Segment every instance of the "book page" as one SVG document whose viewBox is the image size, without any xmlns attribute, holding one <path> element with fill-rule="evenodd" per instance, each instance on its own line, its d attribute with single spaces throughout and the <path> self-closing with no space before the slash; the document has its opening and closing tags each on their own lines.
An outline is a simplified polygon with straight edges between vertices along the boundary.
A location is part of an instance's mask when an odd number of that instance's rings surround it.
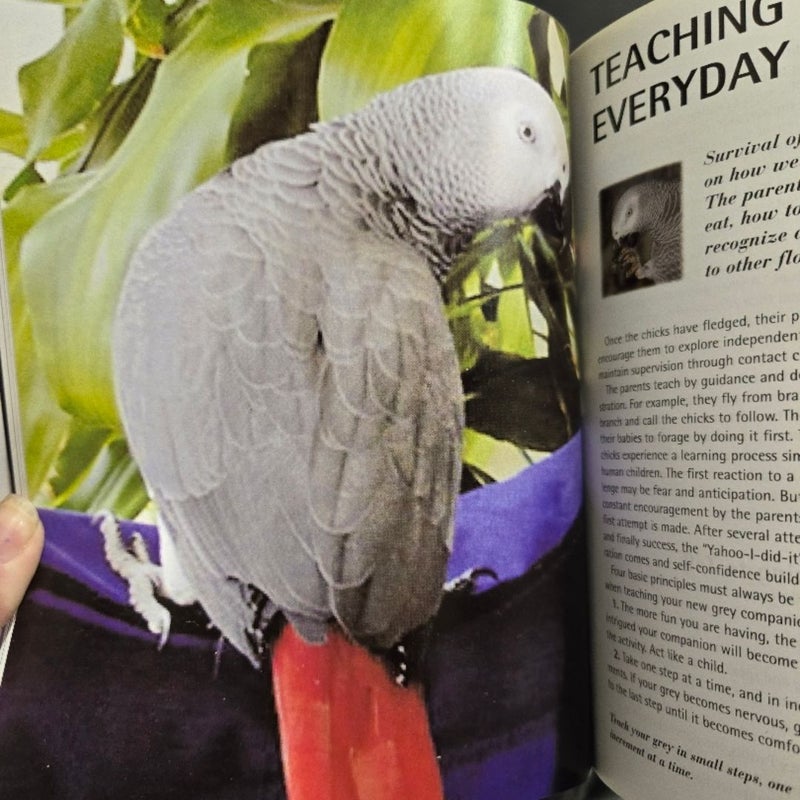
<svg viewBox="0 0 800 800">
<path fill-rule="evenodd" d="M 578 49 L 572 61 L 576 207 L 586 426 L 586 474 L 591 545 L 598 766 L 601 775 L 625 798 L 775 798 L 800 794 L 800 424 L 800 144 L 798 86 L 800 79 L 800 7 L 787 1 L 694 2 L 651 3 Z"/>
<path fill-rule="evenodd" d="M 573 247 L 564 214 L 569 190 L 566 35 L 552 17 L 518 0 L 440 0 L 267 3 L 257 0 L 132 4 L 125 20 L 115 2 L 92 0 L 65 14 L 55 5 L 56 30 L 16 18 L 47 4 L 0 3 L 1 20 L 20 40 L 41 26 L 42 37 L 20 63 L 1 65 L 19 86 L 18 106 L 1 109 L 10 133 L 0 139 L 14 169 L 2 184 L 29 483 L 47 532 L 41 568 L 19 613 L 0 703 L 0 780 L 28 798 L 91 797 L 98 787 L 132 786 L 137 796 L 283 796 L 437 797 L 412 785 L 419 774 L 450 798 L 541 797 L 584 780 L 591 767 L 588 632 Z M 292 625 L 297 657 L 271 656 Z M 335 647 L 328 675 L 308 674 Z M 346 688 L 347 694 L 311 696 L 316 687 Z M 321 754 L 317 767 L 295 752 Z"/>
<path fill-rule="evenodd" d="M 0 494 L 11 492 L 27 492 L 21 409 L 20 410 L 10 297 L 9 276 L 5 235 L 0 231 L 0 362 L 0 373 L 2 377 L 2 410 L 3 424 L 0 430 Z M 30 13 L 14 15 L 12 23 L 9 4 L 0 5 L 0 21 L 11 24 L 0 25 L 0 64 L 0 107 L 12 113 L 5 119 L 22 111 L 17 80 L 17 68 L 36 55 L 36 48 L 49 41 L 60 22 L 57 10 L 40 5 L 30 9 Z M 20 171 L 18 146 L 13 145 L 13 123 L 8 130 L 11 135 L 0 149 L 0 180 L 5 188 Z M 3 674 L 14 625 L 14 619 L 0 632 L 0 681 Z"/>
<path fill-rule="evenodd" d="M 2 236 L 0 232 L 0 370 L 2 374 L 0 380 L 0 498 L 11 492 L 25 492 L 26 484 L 15 366 L 8 293 L 2 245 Z M 0 683 L 2 680 L 14 625 L 14 618 L 9 623 L 0 628 Z"/>
</svg>

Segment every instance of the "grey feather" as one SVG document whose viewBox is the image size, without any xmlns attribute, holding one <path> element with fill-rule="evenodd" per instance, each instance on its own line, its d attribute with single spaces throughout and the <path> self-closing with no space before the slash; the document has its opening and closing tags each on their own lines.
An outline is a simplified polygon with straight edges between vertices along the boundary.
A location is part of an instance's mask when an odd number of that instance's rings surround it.
<svg viewBox="0 0 800 800">
<path fill-rule="evenodd" d="M 649 238 L 650 257 L 643 264 L 639 264 L 635 272 L 637 278 L 652 280 L 655 284 L 679 279 L 682 273 L 681 226 L 681 205 L 680 182 L 676 180 L 653 180 L 634 185 L 625 191 L 615 206 L 612 217 L 612 236 L 618 242 L 635 233 Z"/>
<path fill-rule="evenodd" d="M 358 642 L 383 649 L 426 621 L 437 609 L 452 538 L 454 504 L 459 483 L 462 400 L 458 362 L 441 306 L 439 282 L 463 242 L 488 221 L 531 211 L 554 185 L 563 192 L 568 181 L 566 143 L 559 115 L 544 90 L 516 71 L 490 68 L 458 71 L 419 80 L 379 97 L 363 110 L 290 140 L 264 146 L 193 192 L 145 238 L 132 260 L 117 314 L 113 343 L 117 394 L 126 433 L 188 578 L 210 618 L 237 648 L 253 657 L 248 639 L 257 623 L 246 589 L 255 586 L 309 638 L 320 638 L 333 620 Z M 537 141 L 521 143 L 517 128 L 523 123 L 536 125 Z"/>
</svg>

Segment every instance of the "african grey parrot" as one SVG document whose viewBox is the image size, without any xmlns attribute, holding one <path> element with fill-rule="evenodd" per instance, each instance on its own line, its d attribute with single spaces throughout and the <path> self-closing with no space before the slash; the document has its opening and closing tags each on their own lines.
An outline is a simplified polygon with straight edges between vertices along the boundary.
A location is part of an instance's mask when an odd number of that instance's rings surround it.
<svg viewBox="0 0 800 800">
<path fill-rule="evenodd" d="M 460 474 L 462 399 L 458 362 L 441 303 L 441 285 L 453 262 L 477 231 L 496 219 L 528 214 L 550 196 L 562 201 L 568 180 L 567 144 L 560 116 L 548 94 L 524 73 L 504 68 L 469 68 L 422 78 L 379 96 L 361 110 L 284 141 L 264 145 L 197 189 L 146 236 L 132 259 L 120 299 L 113 335 L 115 382 L 124 430 L 161 516 L 163 576 L 150 567 L 147 577 L 183 603 L 196 598 L 225 637 L 256 663 L 260 657 L 266 626 L 280 612 L 301 645 L 338 638 L 370 650 L 386 650 L 431 618 L 439 605 L 453 529 L 453 514 Z M 135 603 L 154 631 L 166 635 L 170 616 L 159 605 L 138 594 Z"/>
<path fill-rule="evenodd" d="M 647 237 L 649 244 L 649 257 L 643 264 L 639 258 L 631 270 L 637 278 L 652 280 L 655 284 L 679 279 L 682 273 L 681 236 L 681 207 L 680 182 L 676 180 L 650 180 L 635 185 L 627 189 L 616 203 L 612 217 L 612 237 L 618 243 L 636 235 Z"/>
</svg>

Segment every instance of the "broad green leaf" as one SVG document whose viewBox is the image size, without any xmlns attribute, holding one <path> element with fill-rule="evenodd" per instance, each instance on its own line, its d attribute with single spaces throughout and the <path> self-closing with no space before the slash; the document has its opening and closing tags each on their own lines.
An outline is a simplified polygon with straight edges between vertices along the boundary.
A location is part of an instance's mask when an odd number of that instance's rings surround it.
<svg viewBox="0 0 800 800">
<path fill-rule="evenodd" d="M 320 58 L 327 34 L 323 27 L 298 41 L 284 41 L 260 45 L 252 49 L 248 61 L 247 78 L 230 126 L 228 152 L 230 160 L 246 155 L 265 143 L 304 132 L 317 117 L 317 96 L 316 91 Z"/>
<path fill-rule="evenodd" d="M 528 26 L 536 10 L 517 0 L 409 0 L 345 0 L 342 10 L 335 22 L 322 64 L 320 79 L 320 117 L 330 119 L 361 107 L 377 94 L 420 76 L 468 66 L 491 65 L 516 67 L 535 75 L 535 68 L 528 35 Z"/>
<path fill-rule="evenodd" d="M 495 350 L 527 358 L 534 358 L 536 354 L 528 313 L 528 301 L 524 291 L 520 289 L 503 291 L 499 297 L 496 326 L 498 333 Z"/>
<path fill-rule="evenodd" d="M 87 427 L 73 419 L 68 436 L 49 481 L 52 493 L 53 505 L 59 506 L 64 504 L 90 472 L 99 455 L 110 439 L 109 430 Z"/>
<path fill-rule="evenodd" d="M 117 516 L 130 518 L 139 514 L 149 501 L 146 488 L 128 450 L 126 442 L 118 437 L 110 438 L 107 431 L 91 429 L 84 432 L 78 430 L 63 454 L 60 464 L 78 464 L 86 466 L 82 472 L 73 476 L 78 479 L 58 500 L 61 507 L 83 512 L 91 512 L 103 509 L 112 510 Z"/>
<path fill-rule="evenodd" d="M 475 466 L 479 472 L 495 481 L 500 481 L 512 477 L 533 462 L 534 458 L 538 459 L 544 457 L 547 453 L 536 453 L 524 450 L 507 441 L 498 440 L 467 427 L 464 432 L 464 441 L 462 455 L 463 462 L 467 466 Z"/>
<path fill-rule="evenodd" d="M 22 115 L 0 108 L 0 150 L 23 159 L 28 151 L 28 137 L 24 119 Z M 81 145 L 85 135 L 81 129 L 74 129 L 56 138 L 40 155 L 41 160 L 59 160 L 78 149 Z"/>
<path fill-rule="evenodd" d="M 228 127 L 245 79 L 249 50 L 256 44 L 290 38 L 331 18 L 338 6 L 331 3 L 293 5 L 254 0 L 212 0 L 190 34 L 172 54 L 162 62 L 145 106 L 126 139 L 102 168 L 74 195 L 45 215 L 27 236 L 22 248 L 22 268 L 37 347 L 59 405 L 92 426 L 111 427 L 118 425 L 110 367 L 109 334 L 119 292 L 130 255 L 144 232 L 175 205 L 188 190 L 223 167 Z"/>
<path fill-rule="evenodd" d="M 21 189 L 27 186 L 39 184 L 45 182 L 33 163 L 26 163 L 22 170 L 13 178 L 6 188 L 3 194 L 3 201 L 10 201 Z"/>
<path fill-rule="evenodd" d="M 116 86 L 107 94 L 99 108 L 86 122 L 85 145 L 79 155 L 71 171 L 85 171 L 99 168 L 107 162 L 125 139 L 136 121 L 150 92 L 158 65 L 156 61 L 149 60 L 144 62 L 132 78 L 126 82 Z"/>
<path fill-rule="evenodd" d="M 36 497 L 42 498 L 47 477 L 68 433 L 71 419 L 56 403 L 34 344 L 29 307 L 23 294 L 19 263 L 20 244 L 31 227 L 45 213 L 88 182 L 89 176 L 81 175 L 58 180 L 49 185 L 40 185 L 23 188 L 3 211 L 3 228 L 6 262 L 8 273 L 14 341 L 28 484 L 29 492 Z"/>
<path fill-rule="evenodd" d="M 13 155 L 23 159 L 28 149 L 28 139 L 24 119 L 21 115 L 8 111 L 4 109 L 0 109 L 0 150 Z"/>
<path fill-rule="evenodd" d="M 111 84 L 122 52 L 123 36 L 119 0 L 90 0 L 68 27 L 63 37 L 55 47 L 42 57 L 24 66 L 19 73 L 20 90 L 29 138 L 26 158 L 31 161 L 58 135 L 74 127 L 89 115 L 99 103 Z"/>
</svg>

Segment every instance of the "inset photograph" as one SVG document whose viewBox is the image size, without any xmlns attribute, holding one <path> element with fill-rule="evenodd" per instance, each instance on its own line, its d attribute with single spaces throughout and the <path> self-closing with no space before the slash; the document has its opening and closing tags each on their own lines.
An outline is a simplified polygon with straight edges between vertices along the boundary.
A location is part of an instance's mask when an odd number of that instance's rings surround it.
<svg viewBox="0 0 800 800">
<path fill-rule="evenodd" d="M 629 178 L 600 191 L 601 228 L 603 263 L 602 295 L 607 296 L 681 279 L 683 273 L 681 195 L 681 163 L 673 163 Z"/>
</svg>

